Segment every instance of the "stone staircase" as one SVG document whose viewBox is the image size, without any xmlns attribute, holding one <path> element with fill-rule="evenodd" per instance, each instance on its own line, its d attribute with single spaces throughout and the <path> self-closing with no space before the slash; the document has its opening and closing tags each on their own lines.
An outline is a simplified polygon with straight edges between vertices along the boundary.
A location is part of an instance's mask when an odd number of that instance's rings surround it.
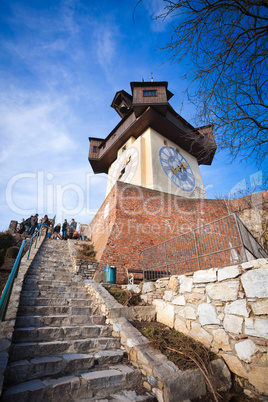
<svg viewBox="0 0 268 402">
<path fill-rule="evenodd" d="M 112 336 L 112 327 L 105 324 L 105 316 L 99 314 L 84 286 L 82 278 L 73 272 L 66 242 L 58 240 L 50 240 L 46 239 L 30 268 L 24 281 L 8 365 L 5 375 L 5 383 L 1 401 L 14 401 L 18 402 L 41 401 L 153 401 L 156 399 L 142 388 L 141 372 L 130 365 L 124 353 L 121 349 L 119 339 Z"/>
</svg>

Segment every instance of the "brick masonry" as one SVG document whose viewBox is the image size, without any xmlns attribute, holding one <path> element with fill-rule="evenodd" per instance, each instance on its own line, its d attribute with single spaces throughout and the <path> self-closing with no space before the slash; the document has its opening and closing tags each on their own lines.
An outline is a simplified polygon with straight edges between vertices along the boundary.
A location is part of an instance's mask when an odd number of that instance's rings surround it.
<svg viewBox="0 0 268 402">
<path fill-rule="evenodd" d="M 92 239 L 97 253 L 97 260 L 106 265 L 115 265 L 117 269 L 117 283 L 126 283 L 126 269 L 142 269 L 139 260 L 139 253 L 146 248 L 225 216 L 229 214 L 227 205 L 223 200 L 213 199 L 189 199 L 121 182 L 117 182 L 90 224 L 86 230 L 86 235 Z"/>
</svg>

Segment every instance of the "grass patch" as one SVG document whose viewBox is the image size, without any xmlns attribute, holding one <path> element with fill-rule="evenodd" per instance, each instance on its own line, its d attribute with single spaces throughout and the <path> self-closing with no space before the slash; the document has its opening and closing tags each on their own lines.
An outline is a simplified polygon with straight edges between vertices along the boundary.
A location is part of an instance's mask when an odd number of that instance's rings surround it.
<svg viewBox="0 0 268 402">
<path fill-rule="evenodd" d="M 144 322 L 134 321 L 133 324 L 144 336 L 150 340 L 152 346 L 160 351 L 181 370 L 194 369 L 197 367 L 193 360 L 199 360 L 208 366 L 211 360 L 213 360 L 217 358 L 215 354 L 209 351 L 200 343 L 173 329 L 171 329 L 162 324 L 155 321 L 153 322 Z M 178 350 L 177 354 L 174 350 Z"/>
<path fill-rule="evenodd" d="M 132 306 L 145 305 L 145 304 L 140 297 L 140 295 L 132 292 L 130 291 L 124 290 L 120 288 L 114 287 L 105 286 L 105 287 L 110 294 L 121 304 L 128 307 Z"/>
<path fill-rule="evenodd" d="M 92 245 L 91 243 L 88 244 L 83 244 L 77 251 L 77 259 L 91 261 L 96 261 L 96 254 L 93 243 Z"/>
</svg>

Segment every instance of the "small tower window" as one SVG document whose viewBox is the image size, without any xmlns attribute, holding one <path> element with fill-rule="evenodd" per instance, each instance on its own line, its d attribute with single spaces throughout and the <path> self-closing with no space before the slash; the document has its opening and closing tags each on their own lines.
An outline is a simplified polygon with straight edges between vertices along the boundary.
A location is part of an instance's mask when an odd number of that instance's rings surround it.
<svg viewBox="0 0 268 402">
<path fill-rule="evenodd" d="M 93 153 L 97 153 L 98 151 L 98 147 L 97 146 L 93 146 Z"/>
<path fill-rule="evenodd" d="M 143 97 L 157 97 L 157 90 L 143 90 Z"/>
</svg>

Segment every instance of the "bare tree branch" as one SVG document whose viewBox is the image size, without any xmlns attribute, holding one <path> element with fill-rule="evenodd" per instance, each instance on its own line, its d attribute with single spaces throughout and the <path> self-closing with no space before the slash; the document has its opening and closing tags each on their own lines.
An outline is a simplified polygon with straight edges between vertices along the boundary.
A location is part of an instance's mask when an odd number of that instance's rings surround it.
<svg viewBox="0 0 268 402">
<path fill-rule="evenodd" d="M 177 1 L 163 0 L 165 4 L 165 12 L 155 17 L 157 19 L 164 19 L 168 17 L 173 19 L 173 33 L 169 42 L 165 47 L 160 49 L 167 52 L 169 61 L 178 63 L 185 59 L 190 67 L 184 76 L 190 83 L 186 92 L 188 99 L 196 105 L 198 124 L 206 125 L 212 122 L 219 149 L 228 149 L 232 158 L 249 159 L 260 169 L 266 169 L 262 166 L 268 153 L 268 71 L 267 67 L 268 43 L 268 2 L 264 0 L 181 0 Z"/>
</svg>

